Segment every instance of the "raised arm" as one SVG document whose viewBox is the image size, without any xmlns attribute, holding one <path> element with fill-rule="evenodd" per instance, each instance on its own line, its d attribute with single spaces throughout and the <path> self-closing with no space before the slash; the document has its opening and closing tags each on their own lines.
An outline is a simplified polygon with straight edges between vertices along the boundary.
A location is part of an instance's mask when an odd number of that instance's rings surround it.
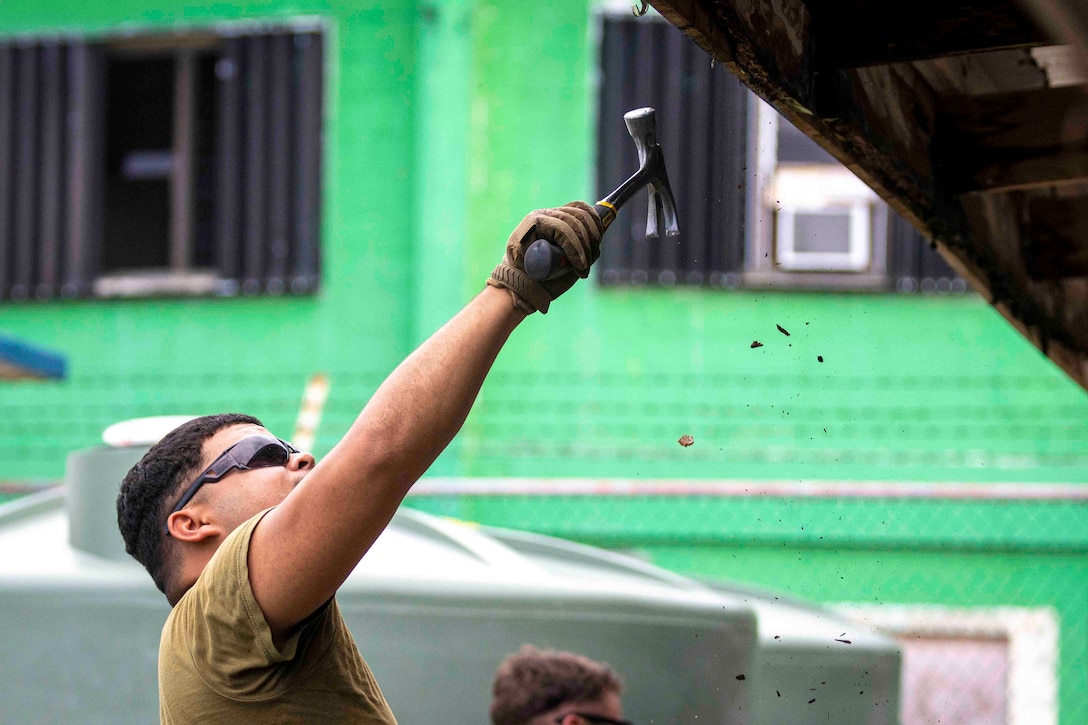
<svg viewBox="0 0 1088 725">
<path fill-rule="evenodd" d="M 589 206 L 578 201 L 558 209 L 540 210 L 526 217 L 510 238 L 505 256 L 488 281 L 488 286 L 452 319 L 403 361 L 377 390 L 341 441 L 255 529 L 249 553 L 250 579 L 256 599 L 275 635 L 283 635 L 330 598 L 384 529 L 413 483 L 422 475 L 461 428 L 487 374 L 508 337 L 529 312 L 541 310 L 587 272 L 599 254 L 601 223 Z M 521 267 L 523 249 L 540 236 L 558 243 L 576 268 L 569 275 L 544 283 L 532 282 Z"/>
</svg>

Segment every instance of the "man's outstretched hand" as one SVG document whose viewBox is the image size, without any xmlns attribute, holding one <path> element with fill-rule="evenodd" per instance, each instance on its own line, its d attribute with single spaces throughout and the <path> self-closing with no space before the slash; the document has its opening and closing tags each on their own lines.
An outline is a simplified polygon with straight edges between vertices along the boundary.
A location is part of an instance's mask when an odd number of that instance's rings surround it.
<svg viewBox="0 0 1088 725">
<path fill-rule="evenodd" d="M 527 215 L 510 236 L 502 262 L 492 272 L 487 284 L 509 290 L 516 308 L 527 315 L 535 311 L 547 312 L 551 301 L 569 289 L 578 279 L 587 277 L 591 266 L 600 256 L 600 243 L 604 228 L 600 219 L 589 205 L 581 201 L 574 201 L 560 208 L 536 210 Z M 571 269 L 566 273 L 553 279 L 538 282 L 527 275 L 524 266 L 525 251 L 535 240 L 543 238 L 555 243 L 571 263 Z"/>
</svg>

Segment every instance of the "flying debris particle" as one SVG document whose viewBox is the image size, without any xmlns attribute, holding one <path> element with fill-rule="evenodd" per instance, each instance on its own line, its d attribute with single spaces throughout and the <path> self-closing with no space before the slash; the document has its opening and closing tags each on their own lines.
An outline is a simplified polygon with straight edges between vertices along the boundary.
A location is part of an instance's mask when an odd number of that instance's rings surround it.
<svg viewBox="0 0 1088 725">
<path fill-rule="evenodd" d="M 790 336 L 790 333 L 780 325 L 776 324 L 776 328 L 784 335 L 786 336 Z"/>
<path fill-rule="evenodd" d="M 741 675 L 737 675 L 736 678 L 739 681 L 744 681 L 746 678 L 747 677 L 743 674 L 739 674 Z"/>
<path fill-rule="evenodd" d="M 814 698 L 810 700 L 809 699 L 808 704 L 813 704 L 815 702 L 815 698 Z"/>
<path fill-rule="evenodd" d="M 753 341 L 750 347 L 754 349 L 754 348 L 758 348 L 763 346 L 762 342 L 757 341 Z"/>
<path fill-rule="evenodd" d="M 846 644 L 852 644 L 851 640 L 845 639 L 840 639 L 836 638 L 835 641 L 840 642 Z"/>
<path fill-rule="evenodd" d="M 818 362 L 823 363 L 824 361 L 822 354 L 817 357 L 818 361 Z"/>
<path fill-rule="evenodd" d="M 686 447 L 693 445 L 694 441 L 693 436 L 686 434 L 681 436 L 678 442 L 681 446 Z"/>
<path fill-rule="evenodd" d="M 774 638 L 776 640 L 780 639 L 780 635 L 775 635 Z"/>
<path fill-rule="evenodd" d="M 780 691 L 776 690 L 776 695 L 779 697 L 781 697 Z"/>
</svg>

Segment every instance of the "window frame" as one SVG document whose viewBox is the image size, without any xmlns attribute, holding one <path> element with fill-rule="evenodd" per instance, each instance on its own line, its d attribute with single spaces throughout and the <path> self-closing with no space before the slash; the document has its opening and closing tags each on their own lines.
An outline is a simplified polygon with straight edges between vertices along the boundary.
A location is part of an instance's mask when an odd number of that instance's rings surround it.
<svg viewBox="0 0 1088 725">
<path fill-rule="evenodd" d="M 319 291 L 325 222 L 324 198 L 327 182 L 326 137 L 332 29 L 328 20 L 313 15 L 268 21 L 243 20 L 166 29 L 153 26 L 61 35 L 0 36 L 0 91 L 10 94 L 0 98 L 0 152 L 34 145 L 0 173 L 0 304 L 80 298 L 84 299 L 309 294 Z M 166 208 L 153 212 L 168 232 L 165 264 L 146 268 L 117 266 L 125 247 L 114 247 L 112 267 L 107 270 L 104 180 L 108 147 L 129 156 L 140 151 L 157 151 L 156 168 L 145 169 L 154 179 L 166 181 Z M 111 143 L 105 114 L 111 60 L 167 56 L 173 59 L 169 147 L 133 150 Z M 256 113 L 250 99 L 235 91 L 240 110 L 234 116 L 236 157 L 229 161 L 222 159 L 223 118 L 213 114 L 197 124 L 201 104 L 214 92 L 217 106 L 222 92 L 218 70 L 211 76 L 208 65 L 228 56 L 228 47 L 259 63 L 264 102 L 290 110 L 290 120 L 282 123 Z M 268 171 L 224 208 L 224 179 L 254 177 L 256 169 Z M 262 216 L 258 240 L 240 219 L 225 232 L 219 216 L 255 218 Z M 240 146 L 256 122 L 266 127 L 264 147 Z M 31 168 L 28 153 L 50 160 L 46 169 Z M 17 102 L 25 94 L 30 98 L 46 97 L 41 106 Z M 221 175 L 222 164 L 232 165 L 231 175 Z M 250 152 L 266 158 L 256 167 Z M 240 74 L 235 87 L 247 82 Z"/>
<path fill-rule="evenodd" d="M 755 168 L 748 194 L 749 221 L 746 236 L 745 265 L 741 286 L 754 289 L 769 288 L 826 291 L 888 291 L 891 285 L 887 271 L 887 226 L 889 210 L 883 201 L 841 164 L 799 163 L 779 163 L 777 151 L 778 126 L 783 120 L 773 107 L 753 95 L 748 121 L 750 138 L 749 155 Z M 866 248 L 859 250 L 855 247 L 850 255 L 836 255 L 843 264 L 835 266 L 831 258 L 821 259 L 814 253 L 791 259 L 788 251 L 784 261 L 780 244 L 784 223 L 798 212 L 815 213 L 829 206 L 852 208 L 852 236 Z"/>
</svg>

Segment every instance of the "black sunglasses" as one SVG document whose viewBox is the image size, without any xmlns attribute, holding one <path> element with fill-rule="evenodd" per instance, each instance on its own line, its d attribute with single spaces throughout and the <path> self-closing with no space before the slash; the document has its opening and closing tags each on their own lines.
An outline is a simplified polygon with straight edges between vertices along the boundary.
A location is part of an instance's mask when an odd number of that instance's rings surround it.
<svg viewBox="0 0 1088 725">
<path fill-rule="evenodd" d="M 633 725 L 632 721 L 614 719 L 603 716 L 580 712 L 571 711 L 564 714 L 554 720 L 555 723 L 561 723 L 568 715 L 574 715 L 594 725 Z"/>
<path fill-rule="evenodd" d="M 292 454 L 301 452 L 289 443 L 269 435 L 258 434 L 244 438 L 226 450 L 201 473 L 189 487 L 167 517 L 182 509 L 205 483 L 216 483 L 232 470 L 248 470 L 286 465 Z M 169 535 L 168 525 L 164 524 L 164 532 Z"/>
</svg>

